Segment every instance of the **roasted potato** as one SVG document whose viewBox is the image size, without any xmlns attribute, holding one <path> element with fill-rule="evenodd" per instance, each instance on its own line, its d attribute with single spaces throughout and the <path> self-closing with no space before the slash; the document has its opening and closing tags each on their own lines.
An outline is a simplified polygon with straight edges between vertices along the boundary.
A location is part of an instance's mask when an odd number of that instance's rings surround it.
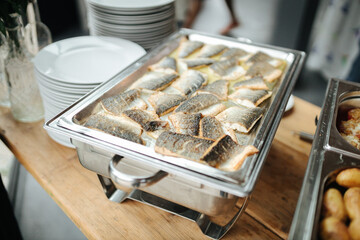
<svg viewBox="0 0 360 240">
<path fill-rule="evenodd" d="M 350 224 L 348 228 L 348 231 L 352 240 L 360 240 L 360 219 L 358 218 L 359 219 L 354 219 Z"/>
<path fill-rule="evenodd" d="M 332 216 L 337 218 L 341 220 L 341 221 L 345 221 L 347 218 L 347 214 L 343 200 L 342 193 L 341 195 L 340 191 L 334 188 L 330 188 L 325 192 L 323 200 L 322 210 L 322 214 L 324 218 Z"/>
<path fill-rule="evenodd" d="M 320 225 L 320 238 L 323 240 L 349 240 L 351 239 L 346 225 L 341 221 L 337 218 L 333 217 L 324 218 Z"/>
<path fill-rule="evenodd" d="M 352 187 L 354 188 L 350 188 L 345 192 L 344 197 L 344 202 L 346 210 L 348 215 L 351 220 L 358 219 L 360 218 L 360 188 L 358 187 Z"/>
<path fill-rule="evenodd" d="M 354 187 L 360 187 L 360 169 L 358 168 L 350 168 L 345 170 L 344 170 L 339 173 L 336 178 L 336 182 L 341 186 L 349 188 Z"/>
</svg>

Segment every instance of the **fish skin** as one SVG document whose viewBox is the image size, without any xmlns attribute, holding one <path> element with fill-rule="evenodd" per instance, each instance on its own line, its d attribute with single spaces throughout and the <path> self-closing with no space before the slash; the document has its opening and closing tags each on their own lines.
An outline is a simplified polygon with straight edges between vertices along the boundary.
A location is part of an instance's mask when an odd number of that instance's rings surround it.
<svg viewBox="0 0 360 240">
<path fill-rule="evenodd" d="M 204 43 L 202 42 L 197 41 L 193 41 L 182 39 L 182 40 L 179 47 L 178 53 L 178 57 L 181 58 L 185 58 L 187 57 L 202 47 L 203 47 Z"/>
<path fill-rule="evenodd" d="M 200 51 L 198 56 L 196 57 L 199 58 L 209 58 L 219 54 L 226 49 L 227 49 L 227 46 L 220 44 L 214 45 L 210 44 L 206 44 Z"/>
<path fill-rule="evenodd" d="M 137 89 L 132 89 L 121 93 L 101 100 L 100 103 L 103 109 L 107 112 L 114 115 L 119 115 L 125 110 L 130 108 L 131 109 L 146 109 L 147 107 L 146 103 L 140 98 L 140 91 Z"/>
<path fill-rule="evenodd" d="M 245 71 L 241 66 L 237 65 L 237 60 L 235 59 L 229 59 L 227 60 L 219 61 L 211 65 L 209 68 L 214 74 L 226 80 L 234 80 L 244 75 Z"/>
<path fill-rule="evenodd" d="M 233 141 L 231 137 L 226 135 L 214 142 L 208 150 L 204 154 L 204 155 L 200 158 L 211 166 L 218 167 L 222 163 L 226 161 L 231 161 L 232 170 L 237 170 L 242 164 L 246 157 L 250 156 L 254 154 L 258 153 L 258 149 L 251 145 L 247 146 L 242 146 Z"/>
<path fill-rule="evenodd" d="M 185 72 L 171 85 L 171 86 L 178 90 L 183 94 L 188 96 L 207 83 L 207 80 L 201 72 L 194 70 L 189 70 Z"/>
<path fill-rule="evenodd" d="M 249 58 L 246 62 L 246 64 L 251 65 L 255 63 L 262 62 L 267 62 L 272 60 L 273 58 L 271 57 L 267 54 L 261 51 L 259 51 L 257 52 Z"/>
<path fill-rule="evenodd" d="M 168 117 L 175 129 L 177 133 L 185 134 L 194 136 L 198 136 L 199 134 L 199 126 L 202 115 L 200 113 L 190 114 L 179 112 L 180 113 L 175 113 L 171 115 Z"/>
<path fill-rule="evenodd" d="M 200 93 L 208 93 L 213 94 L 219 98 L 221 100 L 227 100 L 228 96 L 228 88 L 229 82 L 225 80 L 219 80 L 212 82 L 212 83 L 202 87 L 202 88 L 197 91 L 198 95 Z"/>
<path fill-rule="evenodd" d="M 254 90 L 242 88 L 236 91 L 230 95 L 229 94 L 229 99 L 230 99 L 242 105 L 249 107 L 256 107 L 266 100 L 270 97 L 272 93 L 266 90 Z"/>
<path fill-rule="evenodd" d="M 131 87 L 132 88 L 146 89 L 155 91 L 156 90 L 162 90 L 169 86 L 179 75 L 176 73 L 172 71 L 166 71 L 164 72 L 149 72 L 136 81 Z"/>
<path fill-rule="evenodd" d="M 136 109 L 134 110 L 127 110 L 122 113 L 124 116 L 129 118 L 137 123 L 146 131 L 153 131 L 165 128 L 165 129 L 168 128 L 168 123 L 165 121 L 161 121 L 156 114 L 150 111 Z"/>
<path fill-rule="evenodd" d="M 233 87 L 236 89 L 245 88 L 255 90 L 269 90 L 269 88 L 266 83 L 262 77 L 256 76 L 256 77 L 242 81 L 240 81 L 234 84 Z"/>
<path fill-rule="evenodd" d="M 225 134 L 222 128 L 222 124 L 214 117 L 210 116 L 206 116 L 200 120 L 200 132 L 199 136 L 202 137 L 213 140 L 216 140 L 224 135 L 226 135 Z"/>
<path fill-rule="evenodd" d="M 237 60 L 242 58 L 243 57 L 247 56 L 249 53 L 239 48 L 229 48 L 228 50 L 223 53 L 220 57 L 220 61 L 232 59 L 237 59 Z"/>
<path fill-rule="evenodd" d="M 189 68 L 194 69 L 200 68 L 211 65 L 212 64 L 215 62 L 216 62 L 216 60 L 209 58 L 196 58 L 192 59 L 185 59 L 181 60 L 181 63 L 183 63 L 187 66 L 188 70 Z"/>
<path fill-rule="evenodd" d="M 155 152 L 165 155 L 169 156 L 186 158 L 187 159 L 198 161 L 204 153 L 211 145 L 214 141 L 193 136 L 176 133 L 168 131 L 164 131 L 166 132 L 161 133 L 157 139 L 155 145 Z"/>
<path fill-rule="evenodd" d="M 143 145 L 144 143 L 140 136 L 141 132 L 140 130 L 140 134 L 136 134 L 136 130 L 132 129 L 130 129 L 132 130 L 126 129 L 130 127 L 125 127 L 123 122 L 117 121 L 110 119 L 105 116 L 97 114 L 89 117 L 87 121 L 84 124 L 84 126 L 90 128 L 104 132 L 120 138 L 122 138 L 133 142 L 138 143 Z"/>
<path fill-rule="evenodd" d="M 186 97 L 179 94 L 169 94 L 161 92 L 156 92 L 150 96 L 148 100 L 149 102 L 153 107 L 157 115 L 161 116 L 166 114 L 172 111 L 179 105 L 184 101 L 186 100 Z"/>
<path fill-rule="evenodd" d="M 258 107 L 253 108 L 249 108 L 241 106 L 235 106 L 228 108 L 216 116 L 217 119 L 223 124 L 228 127 L 238 131 L 240 132 L 247 133 L 252 129 L 255 124 L 263 115 L 263 109 L 262 109 Z"/>
<path fill-rule="evenodd" d="M 200 112 L 200 111 L 205 109 L 216 104 L 220 103 L 220 101 L 215 95 L 211 94 L 199 94 L 185 101 L 178 106 L 175 110 L 175 112 L 195 113 Z"/>
<path fill-rule="evenodd" d="M 148 69 L 151 71 L 157 71 L 161 70 L 170 69 L 174 71 L 174 72 L 178 72 L 177 71 L 176 59 L 167 56 L 163 58 L 157 63 L 149 66 Z"/>
<path fill-rule="evenodd" d="M 266 62 L 256 62 L 258 63 L 254 63 L 247 71 L 245 75 L 247 77 L 254 77 L 258 76 L 263 77 L 265 81 L 270 82 L 270 83 L 275 81 L 276 80 L 281 76 L 282 72 L 280 69 L 277 69 L 268 63 Z"/>
</svg>

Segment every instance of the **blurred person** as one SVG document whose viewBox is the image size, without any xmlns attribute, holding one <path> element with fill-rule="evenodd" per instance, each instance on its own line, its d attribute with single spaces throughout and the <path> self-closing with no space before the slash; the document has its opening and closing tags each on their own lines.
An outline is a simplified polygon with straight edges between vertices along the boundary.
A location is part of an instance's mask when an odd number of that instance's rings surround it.
<svg viewBox="0 0 360 240">
<path fill-rule="evenodd" d="M 203 0 L 191 0 L 189 5 L 187 11 L 186 17 L 183 26 L 185 28 L 192 28 L 194 22 L 197 16 L 201 9 L 202 8 Z M 236 17 L 234 12 L 232 0 L 225 0 L 226 5 L 230 12 L 231 22 L 224 28 L 220 31 L 221 36 L 222 35 L 228 35 L 231 30 L 236 27 L 240 26 L 240 22 L 239 21 Z"/>
</svg>

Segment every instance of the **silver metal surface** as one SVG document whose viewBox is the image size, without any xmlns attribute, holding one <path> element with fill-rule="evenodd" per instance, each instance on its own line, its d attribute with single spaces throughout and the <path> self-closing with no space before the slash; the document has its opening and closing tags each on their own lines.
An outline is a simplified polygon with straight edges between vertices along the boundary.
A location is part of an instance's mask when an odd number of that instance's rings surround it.
<svg viewBox="0 0 360 240">
<path fill-rule="evenodd" d="M 118 155 L 128 159 L 136 159 L 140 165 L 145 164 L 168 173 L 173 174 L 240 197 L 246 196 L 252 191 L 265 160 L 288 99 L 302 66 L 305 54 L 303 52 L 260 44 L 242 42 L 232 38 L 210 35 L 186 29 L 182 29 L 170 37 L 153 50 L 113 78 L 98 87 L 51 120 L 45 124 L 45 129 L 65 135 L 71 138 L 78 149 L 87 144 L 101 149 L 113 155 Z M 287 62 L 287 66 L 282 77 L 273 90 L 273 96 L 266 106 L 267 112 L 249 136 L 247 144 L 252 144 L 260 150 L 259 154 L 253 156 L 246 159 L 239 171 L 229 172 L 224 171 L 196 162 L 181 158 L 168 157 L 157 153 L 151 148 L 144 146 L 81 126 L 77 122 L 85 118 L 95 111 L 97 104 L 101 99 L 122 91 L 135 81 L 147 71 L 147 67 L 169 54 L 179 45 L 180 40 L 184 35 L 191 40 L 196 40 L 211 44 L 224 44 L 230 47 L 238 47 L 251 52 L 262 51 Z M 107 161 L 97 162 L 97 167 L 90 169 L 106 177 L 110 157 Z M 82 165 L 94 165 L 84 158 Z"/>
<path fill-rule="evenodd" d="M 103 187 L 104 191 L 107 196 L 111 201 L 120 202 L 124 201 L 125 199 L 129 199 L 137 201 L 166 211 L 177 215 L 190 220 L 196 222 L 199 227 L 204 234 L 209 237 L 213 239 L 220 239 L 227 233 L 244 211 L 246 208 L 250 197 L 249 196 L 245 198 L 240 208 L 235 206 L 236 210 L 237 209 L 235 213 L 229 221 L 223 225 L 220 225 L 210 220 L 209 216 L 201 212 L 196 211 L 158 197 L 140 190 L 134 189 L 131 193 L 124 192 L 120 190 L 116 190 L 110 179 L 98 175 Z"/>
<path fill-rule="evenodd" d="M 351 108 L 360 107 L 360 84 L 344 81 L 337 79 L 331 79 L 328 85 L 326 96 L 322 109 L 312 147 L 304 179 L 289 235 L 289 239 L 318 239 L 318 231 L 323 194 L 326 187 L 334 181 L 333 175 L 346 168 L 353 167 L 360 167 L 360 151 L 347 142 L 340 134 L 337 127 L 346 112 Z"/>
</svg>

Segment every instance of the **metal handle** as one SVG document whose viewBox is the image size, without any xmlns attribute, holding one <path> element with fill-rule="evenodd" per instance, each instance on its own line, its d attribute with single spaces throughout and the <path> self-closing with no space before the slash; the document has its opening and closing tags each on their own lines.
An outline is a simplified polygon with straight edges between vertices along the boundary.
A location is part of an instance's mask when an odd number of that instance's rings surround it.
<svg viewBox="0 0 360 240">
<path fill-rule="evenodd" d="M 251 42 L 253 41 L 248 38 L 242 37 L 238 37 L 237 40 L 242 42 L 249 43 L 253 43 Z"/>
<path fill-rule="evenodd" d="M 109 166 L 109 170 L 111 179 L 114 181 L 115 185 L 119 185 L 119 186 L 131 189 L 135 188 L 139 188 L 149 186 L 159 181 L 168 175 L 168 173 L 161 170 L 154 174 L 150 176 L 136 176 L 128 174 L 121 172 L 114 167 L 120 162 L 123 157 L 118 155 L 115 155 L 110 161 Z"/>
</svg>

